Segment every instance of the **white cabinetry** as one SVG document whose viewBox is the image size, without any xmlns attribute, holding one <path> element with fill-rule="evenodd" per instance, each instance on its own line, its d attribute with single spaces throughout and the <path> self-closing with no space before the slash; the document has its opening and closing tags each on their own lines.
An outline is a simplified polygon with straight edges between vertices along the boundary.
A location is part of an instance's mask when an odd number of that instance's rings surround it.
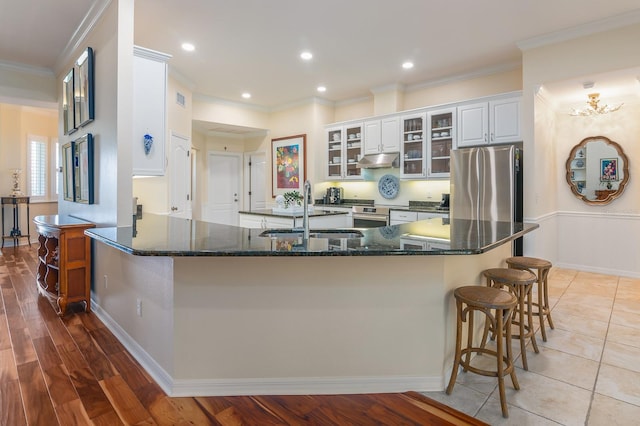
<svg viewBox="0 0 640 426">
<path fill-rule="evenodd" d="M 395 152 L 400 152 L 400 138 L 399 125 L 400 121 L 398 116 L 392 116 L 379 119 L 371 120 L 364 122 L 364 154 L 371 154 Z"/>
<path fill-rule="evenodd" d="M 327 159 L 327 177 L 332 180 L 341 179 L 361 179 L 361 169 L 356 167 L 362 152 L 362 122 L 348 125 L 330 128 L 326 129 L 326 139 L 328 156 Z"/>
<path fill-rule="evenodd" d="M 413 222 L 421 220 L 436 218 L 442 218 L 446 217 L 448 213 L 423 212 L 409 211 L 395 210 L 391 210 L 390 215 L 390 225 L 394 225 Z"/>
<path fill-rule="evenodd" d="M 401 167 L 400 176 L 403 178 L 420 178 L 426 176 L 426 165 L 425 161 L 426 155 L 425 113 L 410 114 L 401 118 L 402 124 L 401 161 Z"/>
<path fill-rule="evenodd" d="M 134 175 L 147 175 L 152 176 L 165 175 L 166 116 L 167 66 L 167 60 L 172 56 L 135 46 L 133 64 L 133 105 L 132 166 Z M 145 149 L 145 135 L 152 136 L 153 143 Z"/>
<path fill-rule="evenodd" d="M 484 102 L 466 104 L 458 107 L 458 136 L 457 147 L 518 142 L 522 140 L 521 131 L 521 97 L 506 98 L 491 100 Z"/>
<path fill-rule="evenodd" d="M 276 229 L 302 227 L 303 217 L 289 217 L 266 215 L 239 213 L 239 227 L 255 229 Z M 317 216 L 309 218 L 309 226 L 313 229 L 329 229 L 350 227 L 348 214 L 340 215 Z"/>
<path fill-rule="evenodd" d="M 429 111 L 427 115 L 427 125 L 429 126 L 427 150 L 427 177 L 438 178 L 446 178 L 450 177 L 450 160 L 451 150 L 456 148 L 456 108 L 449 108 L 447 109 Z"/>
<path fill-rule="evenodd" d="M 418 213 L 414 211 L 412 212 L 408 211 L 392 210 L 390 212 L 390 225 L 394 225 L 408 223 L 413 222 L 418 220 Z"/>
</svg>

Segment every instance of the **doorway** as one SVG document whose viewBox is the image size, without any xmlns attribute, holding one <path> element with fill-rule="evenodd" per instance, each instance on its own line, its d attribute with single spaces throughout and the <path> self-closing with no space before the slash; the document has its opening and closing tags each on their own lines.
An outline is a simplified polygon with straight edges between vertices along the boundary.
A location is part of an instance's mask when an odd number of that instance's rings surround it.
<svg viewBox="0 0 640 426">
<path fill-rule="evenodd" d="M 245 153 L 244 170 L 244 181 L 245 207 L 252 211 L 266 208 L 266 186 L 265 182 L 266 164 L 266 155 L 262 152 Z"/>
<path fill-rule="evenodd" d="M 242 153 L 216 152 L 211 151 L 208 155 L 208 206 L 206 214 L 206 220 L 210 222 L 236 226 L 238 225 L 238 216 L 241 203 L 242 157 Z"/>
<path fill-rule="evenodd" d="M 169 171 L 170 177 L 169 182 L 169 192 L 170 210 L 169 214 L 174 217 L 191 219 L 192 215 L 192 195 L 191 180 L 192 171 L 190 142 L 188 138 L 171 132 L 169 160 Z"/>
</svg>

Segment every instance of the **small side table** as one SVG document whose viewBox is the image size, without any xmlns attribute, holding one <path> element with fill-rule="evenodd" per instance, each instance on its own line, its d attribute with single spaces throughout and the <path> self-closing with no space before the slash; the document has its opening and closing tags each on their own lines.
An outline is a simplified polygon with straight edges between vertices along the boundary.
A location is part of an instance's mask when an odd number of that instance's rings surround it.
<svg viewBox="0 0 640 426">
<path fill-rule="evenodd" d="M 7 196 L 1 198 L 2 222 L 2 247 L 3 249 L 5 239 L 12 239 L 14 242 L 14 247 L 18 245 L 20 238 L 27 238 L 29 245 L 31 245 L 30 236 L 29 206 L 30 198 L 27 196 Z M 13 227 L 9 235 L 5 234 L 5 205 L 13 205 Z M 27 234 L 22 234 L 19 225 L 20 225 L 19 214 L 19 204 L 26 204 L 27 208 Z"/>
</svg>

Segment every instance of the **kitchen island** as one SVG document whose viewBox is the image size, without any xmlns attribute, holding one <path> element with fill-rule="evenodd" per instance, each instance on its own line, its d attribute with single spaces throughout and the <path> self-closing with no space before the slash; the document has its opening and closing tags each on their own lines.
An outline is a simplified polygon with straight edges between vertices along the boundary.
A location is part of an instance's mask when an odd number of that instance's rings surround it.
<svg viewBox="0 0 640 426">
<path fill-rule="evenodd" d="M 431 219 L 407 224 L 364 230 L 360 238 L 310 238 L 307 242 L 295 236 L 263 237 L 261 229 L 249 229 L 147 214 L 132 227 L 87 229 L 86 234 L 97 241 L 94 245 L 94 311 L 170 396 L 264 394 L 292 394 L 418 391 L 442 389 L 451 368 L 455 334 L 455 313 L 452 292 L 459 285 L 480 284 L 481 270 L 502 265 L 511 254 L 511 241 L 535 229 L 539 225 L 458 221 Z"/>
</svg>

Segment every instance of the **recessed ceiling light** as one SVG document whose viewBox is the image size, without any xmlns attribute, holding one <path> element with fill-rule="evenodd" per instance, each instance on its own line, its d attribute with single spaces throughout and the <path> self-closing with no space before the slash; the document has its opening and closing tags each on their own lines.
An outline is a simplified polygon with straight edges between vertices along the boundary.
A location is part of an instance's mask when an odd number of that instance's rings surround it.
<svg viewBox="0 0 640 426">
<path fill-rule="evenodd" d="M 326 92 L 326 90 L 327 90 L 325 86 L 318 86 L 317 89 L 318 92 Z"/>
<path fill-rule="evenodd" d="M 247 99 L 251 98 L 251 94 L 247 92 L 243 93 L 242 92 L 242 97 L 246 99 Z"/>
<path fill-rule="evenodd" d="M 405 69 L 410 69 L 414 67 L 414 66 L 413 62 L 407 61 L 402 64 L 402 67 Z"/>
<path fill-rule="evenodd" d="M 311 60 L 313 56 L 311 52 L 305 51 L 300 54 L 300 58 L 304 60 Z"/>
<path fill-rule="evenodd" d="M 181 46 L 183 50 L 188 51 L 186 52 L 191 52 L 195 50 L 195 46 L 193 44 L 189 43 L 183 43 Z"/>
</svg>

